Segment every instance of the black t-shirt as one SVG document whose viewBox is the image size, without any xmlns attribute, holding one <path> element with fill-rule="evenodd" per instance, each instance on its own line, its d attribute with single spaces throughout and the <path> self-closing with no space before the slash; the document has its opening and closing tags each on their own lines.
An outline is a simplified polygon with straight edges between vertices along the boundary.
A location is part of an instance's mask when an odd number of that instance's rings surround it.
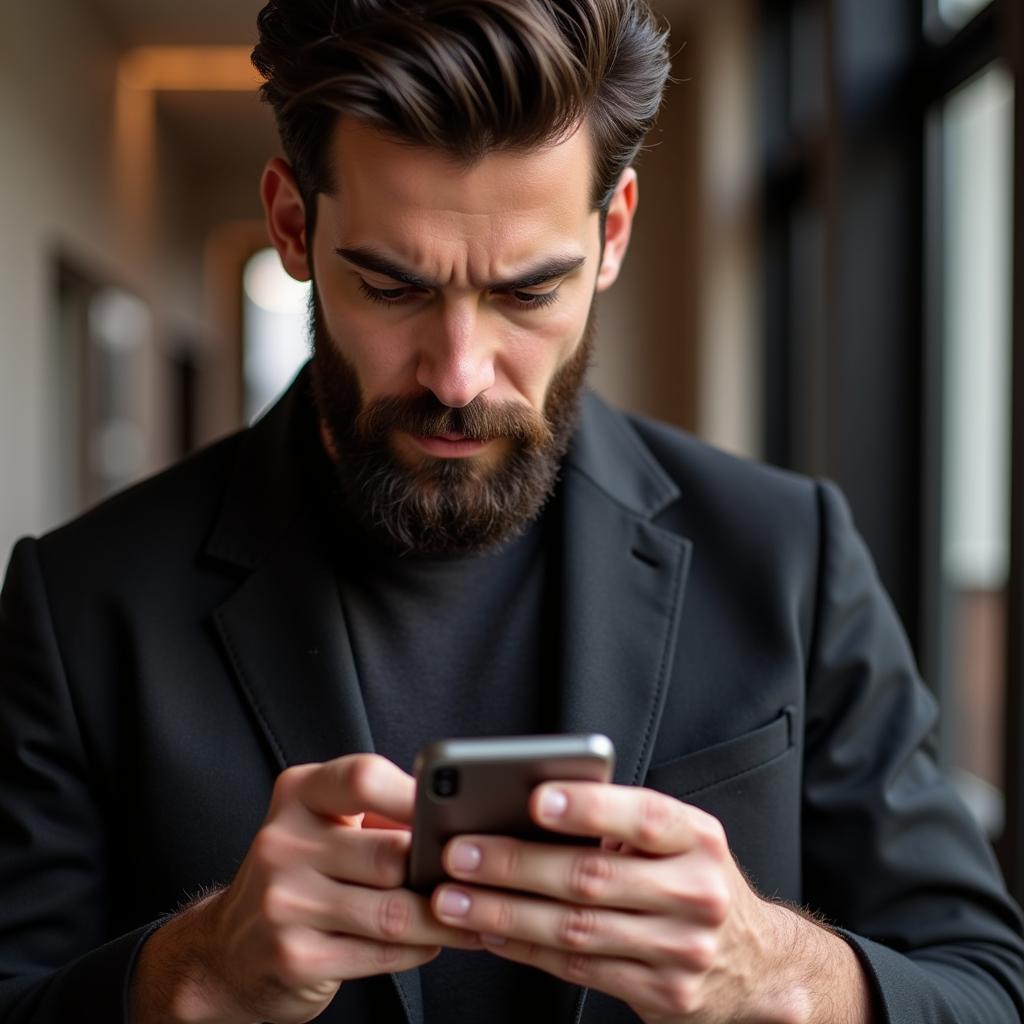
<svg viewBox="0 0 1024 1024">
<path fill-rule="evenodd" d="M 511 735 L 553 731 L 556 723 L 557 608 L 547 570 L 548 526 L 543 518 L 522 535 L 494 552 L 470 557 L 397 556 L 355 532 L 339 551 L 339 588 L 375 750 L 411 773 L 416 752 L 431 740 L 457 736 Z M 487 952 L 443 951 L 436 960 L 420 969 L 426 1021 L 479 1020 L 521 1022 L 528 1013 L 554 1020 L 571 1012 L 576 989 L 538 970 L 507 962 Z"/>
</svg>

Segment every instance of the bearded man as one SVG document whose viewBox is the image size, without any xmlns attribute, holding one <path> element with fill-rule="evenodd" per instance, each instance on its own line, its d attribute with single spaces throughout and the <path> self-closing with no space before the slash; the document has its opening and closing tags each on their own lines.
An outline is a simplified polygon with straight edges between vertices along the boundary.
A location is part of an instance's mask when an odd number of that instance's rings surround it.
<svg viewBox="0 0 1024 1024">
<path fill-rule="evenodd" d="M 7 1021 L 255 1022 L 352 1021 L 820 1022 L 1009 1022 L 1024 1007 L 1022 927 L 983 839 L 936 768 L 931 737 L 936 713 L 842 500 L 833 487 L 732 459 L 668 428 L 614 411 L 584 391 L 597 296 L 616 280 L 639 199 L 633 160 L 659 106 L 668 67 L 664 35 L 641 0 L 273 0 L 261 11 L 255 56 L 288 158 L 269 161 L 261 184 L 269 231 L 286 270 L 312 288 L 313 362 L 262 421 L 50 535 L 15 547 L 0 608 L 0 808 L 0 1017 Z M 535 822 L 579 841 L 555 846 L 495 835 L 456 837 L 444 851 L 449 880 L 425 897 L 404 888 L 416 749 L 435 737 L 593 731 L 611 735 L 619 754 L 614 784 L 547 782 L 530 796 Z"/>
</svg>

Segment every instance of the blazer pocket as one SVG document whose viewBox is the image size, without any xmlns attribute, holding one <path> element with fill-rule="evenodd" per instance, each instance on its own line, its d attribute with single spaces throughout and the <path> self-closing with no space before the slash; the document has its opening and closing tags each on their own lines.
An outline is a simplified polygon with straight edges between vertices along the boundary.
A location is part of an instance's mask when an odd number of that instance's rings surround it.
<svg viewBox="0 0 1024 1024">
<path fill-rule="evenodd" d="M 712 787 L 735 780 L 767 765 L 787 752 L 795 743 L 794 728 L 795 708 L 787 706 L 776 719 L 766 725 L 746 734 L 651 767 L 647 774 L 644 785 L 679 798 L 691 797 Z"/>
</svg>

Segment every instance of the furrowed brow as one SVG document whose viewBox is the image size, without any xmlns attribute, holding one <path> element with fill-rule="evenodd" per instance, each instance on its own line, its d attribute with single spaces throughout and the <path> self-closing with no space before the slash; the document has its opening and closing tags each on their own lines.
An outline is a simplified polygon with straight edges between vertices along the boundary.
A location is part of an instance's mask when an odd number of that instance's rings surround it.
<svg viewBox="0 0 1024 1024">
<path fill-rule="evenodd" d="M 440 287 L 437 283 L 405 269 L 389 257 L 371 248 L 339 248 L 334 251 L 348 262 L 364 270 L 383 275 L 408 286 L 426 289 Z M 568 275 L 584 265 L 587 257 L 580 255 L 558 256 L 547 259 L 514 278 L 489 284 L 487 288 L 500 291 L 512 291 L 534 287 Z"/>
<path fill-rule="evenodd" d="M 512 291 L 534 287 L 565 276 L 579 269 L 587 261 L 585 256 L 565 256 L 551 258 L 528 270 L 523 275 L 511 280 L 495 283 L 490 286 L 493 290 Z"/>
<path fill-rule="evenodd" d="M 428 289 L 436 287 L 435 283 L 428 280 L 401 267 L 392 260 L 375 250 L 366 248 L 336 248 L 335 252 L 347 261 L 362 269 L 389 277 L 401 283 L 414 287 Z"/>
</svg>

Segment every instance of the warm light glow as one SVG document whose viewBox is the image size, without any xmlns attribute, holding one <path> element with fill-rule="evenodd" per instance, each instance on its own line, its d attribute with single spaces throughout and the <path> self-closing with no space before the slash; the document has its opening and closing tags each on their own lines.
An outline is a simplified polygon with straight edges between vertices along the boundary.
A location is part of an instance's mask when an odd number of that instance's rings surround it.
<svg viewBox="0 0 1024 1024">
<path fill-rule="evenodd" d="M 154 94 L 147 90 L 132 89 L 119 82 L 115 97 L 116 129 L 114 138 L 115 152 L 115 182 L 119 232 L 122 244 L 134 251 L 144 250 L 151 236 L 155 185 L 156 118 Z"/>
<path fill-rule="evenodd" d="M 250 421 L 276 399 L 310 355 L 310 341 L 307 332 L 310 284 L 295 281 L 285 273 L 277 252 L 272 248 L 266 248 L 250 257 L 244 272 L 244 293 L 245 297 L 243 357 L 246 417 Z"/>
<path fill-rule="evenodd" d="M 148 46 L 134 49 L 126 53 L 120 62 L 119 75 L 121 82 L 129 88 L 146 91 L 254 91 L 262 80 L 250 61 L 250 47 L 182 46 Z"/>
<path fill-rule="evenodd" d="M 262 80 L 250 61 L 250 48 L 242 46 L 144 46 L 127 51 L 119 62 L 116 103 L 115 159 L 120 231 L 125 243 L 142 249 L 152 234 L 155 183 L 156 121 L 155 95 L 161 91 L 234 92 L 254 93 Z"/>
<path fill-rule="evenodd" d="M 274 313 L 303 314 L 307 312 L 310 290 L 310 283 L 296 281 L 285 272 L 275 249 L 268 248 L 254 255 L 249 261 L 244 272 L 244 288 L 249 299 L 263 310 Z"/>
</svg>

